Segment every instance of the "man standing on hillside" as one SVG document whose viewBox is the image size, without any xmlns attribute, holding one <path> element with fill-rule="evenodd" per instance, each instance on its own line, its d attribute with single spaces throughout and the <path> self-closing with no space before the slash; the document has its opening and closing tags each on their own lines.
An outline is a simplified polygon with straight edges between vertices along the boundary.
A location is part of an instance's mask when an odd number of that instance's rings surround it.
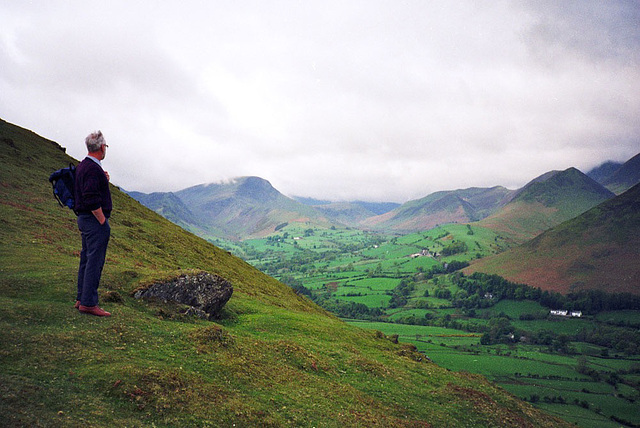
<svg viewBox="0 0 640 428">
<path fill-rule="evenodd" d="M 107 145 L 101 132 L 97 131 L 87 136 L 85 141 L 88 151 L 87 157 L 77 166 L 75 182 L 75 209 L 78 214 L 77 220 L 82 239 L 82 247 L 78 274 L 76 307 L 80 312 L 97 316 L 110 316 L 111 314 L 98 306 L 98 288 L 106 256 L 107 248 L 110 236 L 110 226 L 108 220 L 111 214 L 112 206 L 108 173 L 102 169 L 101 161 L 105 158 Z"/>
</svg>

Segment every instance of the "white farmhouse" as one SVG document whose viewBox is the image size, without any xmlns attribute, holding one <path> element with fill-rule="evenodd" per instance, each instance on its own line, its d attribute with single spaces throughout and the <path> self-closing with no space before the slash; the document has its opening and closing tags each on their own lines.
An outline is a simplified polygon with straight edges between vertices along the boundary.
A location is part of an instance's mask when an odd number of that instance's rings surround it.
<svg viewBox="0 0 640 428">
<path fill-rule="evenodd" d="M 572 311 L 570 312 L 566 310 L 550 310 L 550 315 L 560 316 L 567 317 L 581 317 L 583 312 L 579 311 Z"/>
</svg>

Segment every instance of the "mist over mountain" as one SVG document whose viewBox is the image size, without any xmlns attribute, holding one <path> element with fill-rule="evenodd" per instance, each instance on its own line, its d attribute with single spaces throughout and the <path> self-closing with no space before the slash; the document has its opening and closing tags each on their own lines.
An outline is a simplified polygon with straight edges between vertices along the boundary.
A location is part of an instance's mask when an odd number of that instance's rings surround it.
<svg viewBox="0 0 640 428">
<path fill-rule="evenodd" d="M 640 182 L 640 153 L 626 162 L 604 179 L 603 184 L 614 193 L 619 194 L 625 191 Z"/>
<path fill-rule="evenodd" d="M 621 162 L 608 161 L 596 167 L 587 172 L 586 175 L 598 182 L 598 183 L 603 184 L 614 172 L 620 168 L 624 164 Z"/>
<path fill-rule="evenodd" d="M 313 198 L 295 197 L 294 199 L 304 204 L 312 206 L 332 220 L 348 226 L 356 227 L 364 220 L 368 218 L 386 213 L 400 206 L 402 204 L 389 202 L 342 201 L 335 202 L 324 200 L 318 200 Z"/>
<path fill-rule="evenodd" d="M 313 198 L 307 197 L 294 196 L 293 199 L 306 205 L 314 206 L 323 205 L 328 205 L 332 203 L 332 201 L 328 200 L 321 200 Z"/>
<path fill-rule="evenodd" d="M 381 202 L 351 201 L 338 201 L 320 200 L 312 198 L 302 197 L 294 197 L 294 199 L 306 205 L 315 206 L 315 207 L 336 204 L 348 204 L 356 206 L 359 206 L 376 215 L 380 215 L 390 211 L 400 206 L 400 203 L 390 202 Z"/>
</svg>

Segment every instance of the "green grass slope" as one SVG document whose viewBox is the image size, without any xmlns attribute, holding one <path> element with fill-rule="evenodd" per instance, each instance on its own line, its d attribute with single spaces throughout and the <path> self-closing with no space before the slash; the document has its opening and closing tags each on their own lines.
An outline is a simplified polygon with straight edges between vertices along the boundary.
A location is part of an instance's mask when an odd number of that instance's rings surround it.
<svg viewBox="0 0 640 428">
<path fill-rule="evenodd" d="M 640 183 L 624 193 L 597 206 L 578 217 L 553 228 L 521 246 L 514 248 L 496 256 L 476 261 L 466 272 L 478 271 L 498 274 L 510 280 L 550 290 L 566 293 L 583 289 L 599 289 L 612 293 L 627 292 L 640 295 L 640 211 Z"/>
<path fill-rule="evenodd" d="M 510 236 L 517 243 L 522 243 L 536 236 L 546 230 L 579 215 L 600 203 L 614 196 L 614 194 L 575 168 L 570 168 L 564 171 L 553 171 L 545 174 L 533 180 L 517 192 L 513 199 L 498 212 L 480 221 L 478 225 L 492 229 L 499 233 Z"/>
<path fill-rule="evenodd" d="M 0 421 L 3 426 L 316 426 L 445 427 L 449 426 L 500 427 L 555 427 L 568 425 L 521 401 L 478 376 L 447 371 L 431 363 L 409 345 L 397 344 L 382 334 L 348 326 L 239 259 L 190 234 L 113 188 L 112 236 L 100 292 L 102 305 L 115 315 L 106 319 L 79 314 L 73 307 L 79 240 L 73 214 L 54 203 L 47 175 L 71 160 L 57 144 L 0 120 Z M 130 296 L 137 286 L 199 269 L 225 276 L 234 286 L 234 293 L 218 323 L 182 316 L 174 305 L 137 301 Z"/>
</svg>

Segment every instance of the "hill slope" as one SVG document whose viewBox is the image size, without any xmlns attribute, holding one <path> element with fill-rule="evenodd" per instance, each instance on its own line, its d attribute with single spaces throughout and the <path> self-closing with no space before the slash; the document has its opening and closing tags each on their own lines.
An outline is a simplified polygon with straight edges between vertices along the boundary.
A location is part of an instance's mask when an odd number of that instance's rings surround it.
<svg viewBox="0 0 640 428">
<path fill-rule="evenodd" d="M 71 160 L 57 144 L 0 120 L 0 372 L 0 418 L 6 426 L 377 426 L 391 427 L 444 426 L 472 426 L 553 427 L 569 425 L 522 402 L 478 376 L 451 373 L 431 363 L 409 346 L 394 343 L 383 335 L 348 326 L 239 259 L 184 231 L 113 187 L 112 236 L 100 292 L 103 306 L 115 315 L 106 319 L 81 315 L 73 307 L 79 240 L 73 214 L 54 203 L 47 175 Z M 130 295 L 140 285 L 202 269 L 222 276 L 234 284 L 234 293 L 218 323 L 199 320 L 181 314 L 176 306 L 135 301 Z"/>
<path fill-rule="evenodd" d="M 473 188 L 450 191 L 436 192 L 418 200 L 410 201 L 387 213 L 364 220 L 361 224 L 366 227 L 381 230 L 390 230 L 406 233 L 427 230 L 442 224 L 453 223 L 466 223 L 478 220 L 485 217 L 506 203 L 512 191 L 500 186 L 491 188 Z"/>
<path fill-rule="evenodd" d="M 531 241 L 496 256 L 480 260 L 472 264 L 467 272 L 479 271 L 498 274 L 510 280 L 549 290 L 566 293 L 583 289 L 599 289 L 611 293 L 629 292 L 640 295 L 640 208 L 640 183 L 626 192 L 595 207 L 578 217 L 545 232 Z"/>
<path fill-rule="evenodd" d="M 516 243 L 522 243 L 548 229 L 577 216 L 596 205 L 614 196 L 614 194 L 575 168 L 570 168 L 564 171 L 551 171 L 533 180 L 517 191 L 509 203 L 496 213 L 482 220 L 478 224 L 511 237 Z"/>
</svg>

